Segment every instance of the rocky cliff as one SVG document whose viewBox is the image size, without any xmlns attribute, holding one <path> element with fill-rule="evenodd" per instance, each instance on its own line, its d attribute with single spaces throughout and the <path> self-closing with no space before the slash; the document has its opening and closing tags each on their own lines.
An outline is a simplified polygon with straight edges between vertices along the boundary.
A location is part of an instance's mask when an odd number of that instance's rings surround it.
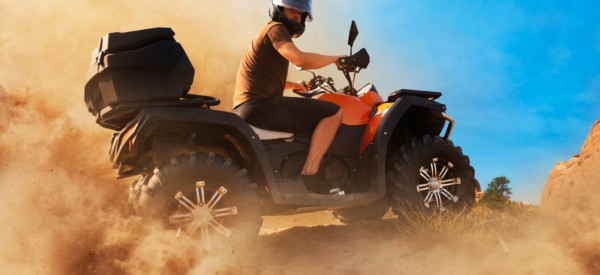
<svg viewBox="0 0 600 275">
<path fill-rule="evenodd" d="M 541 201 L 543 209 L 559 209 L 572 207 L 585 208 L 600 205 L 600 192 L 597 190 L 600 186 L 600 119 L 592 127 L 591 131 L 584 143 L 582 148 L 580 154 L 574 156 L 566 162 L 560 162 L 555 165 L 549 176 L 542 195 Z"/>
</svg>

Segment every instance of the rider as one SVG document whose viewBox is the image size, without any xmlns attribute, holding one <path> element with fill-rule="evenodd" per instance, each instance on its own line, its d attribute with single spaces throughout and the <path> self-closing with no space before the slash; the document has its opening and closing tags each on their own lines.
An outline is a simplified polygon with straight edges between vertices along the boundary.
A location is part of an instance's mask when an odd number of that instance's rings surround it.
<svg viewBox="0 0 600 275">
<path fill-rule="evenodd" d="M 237 73 L 233 103 L 233 111 L 253 126 L 265 129 L 295 133 L 308 132 L 313 132 L 307 158 L 300 175 L 307 187 L 320 185 L 317 175 L 321 160 L 332 142 L 342 121 L 342 111 L 339 106 L 334 103 L 306 98 L 290 97 L 284 97 L 282 92 L 286 89 L 292 89 L 301 92 L 307 92 L 304 82 L 295 82 L 287 81 L 289 62 L 304 69 L 317 69 L 335 63 L 339 65 L 338 60 L 341 56 L 324 55 L 315 53 L 303 52 L 293 43 L 292 38 L 300 37 L 305 29 L 305 20 L 312 21 L 311 0 L 273 0 L 269 9 L 269 15 L 272 20 L 263 27 L 254 38 L 243 56 Z"/>
</svg>

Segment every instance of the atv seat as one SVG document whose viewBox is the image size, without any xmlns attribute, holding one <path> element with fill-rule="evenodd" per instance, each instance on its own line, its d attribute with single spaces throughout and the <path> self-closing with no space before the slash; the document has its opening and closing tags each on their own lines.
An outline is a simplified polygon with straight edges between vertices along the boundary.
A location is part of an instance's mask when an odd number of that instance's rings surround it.
<svg viewBox="0 0 600 275">
<path fill-rule="evenodd" d="M 293 139 L 294 135 L 293 133 L 277 131 L 263 129 L 250 125 L 250 126 L 259 137 L 260 140 L 269 140 L 280 139 L 284 139 L 288 140 L 289 139 Z"/>
</svg>

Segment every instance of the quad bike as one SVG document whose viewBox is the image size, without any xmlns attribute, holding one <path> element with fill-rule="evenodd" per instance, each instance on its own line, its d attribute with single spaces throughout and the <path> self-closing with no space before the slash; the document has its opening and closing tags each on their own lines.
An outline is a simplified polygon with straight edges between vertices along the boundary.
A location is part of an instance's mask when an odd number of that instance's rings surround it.
<svg viewBox="0 0 600 275">
<path fill-rule="evenodd" d="M 256 236 L 264 215 L 283 215 L 315 211 L 329 210 L 344 223 L 381 219 L 390 207 L 396 214 L 411 208 L 429 211 L 448 211 L 473 206 L 476 192 L 480 188 L 468 159 L 449 139 L 455 121 L 446 114 L 446 106 L 436 101 L 442 93 L 404 89 L 393 92 L 384 101 L 372 83 L 355 90 L 353 77 L 369 64 L 369 56 L 365 48 L 352 55 L 352 48 L 358 32 L 353 20 L 349 36 L 350 56 L 341 60 L 340 69 L 348 81 L 348 87 L 337 90 L 332 79 L 314 75 L 308 83 L 309 92 L 301 95 L 338 104 L 343 109 L 343 122 L 320 167 L 321 187 L 305 186 L 298 176 L 307 156 L 311 133 L 290 133 L 270 131 L 253 127 L 233 113 L 210 109 L 221 102 L 214 97 L 188 94 L 193 79 L 194 69 L 180 44 L 173 39 L 174 33 L 170 28 L 157 28 L 124 33 L 111 33 L 102 38 L 98 47 L 94 51 L 84 97 L 89 111 L 95 116 L 99 125 L 115 131 L 109 152 L 117 178 L 137 176 L 130 189 L 128 201 L 139 215 L 162 219 L 167 226 L 199 236 L 206 241 L 218 241 Z"/>
</svg>

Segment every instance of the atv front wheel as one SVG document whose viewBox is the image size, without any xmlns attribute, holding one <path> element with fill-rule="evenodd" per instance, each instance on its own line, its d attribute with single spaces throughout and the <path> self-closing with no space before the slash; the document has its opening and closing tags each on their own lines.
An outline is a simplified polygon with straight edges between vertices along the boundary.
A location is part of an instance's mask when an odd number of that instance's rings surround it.
<svg viewBox="0 0 600 275">
<path fill-rule="evenodd" d="M 454 146 L 451 141 L 445 140 L 438 136 L 422 136 L 411 140 L 396 151 L 390 153 L 387 166 L 387 184 L 391 190 L 390 203 L 393 211 L 397 214 L 407 210 L 412 211 L 426 210 L 443 212 L 449 210 L 469 209 L 475 204 L 475 191 L 477 184 L 474 174 L 474 169 L 470 165 L 468 157 L 463 154 L 461 148 Z"/>
<path fill-rule="evenodd" d="M 347 208 L 332 210 L 332 214 L 343 223 L 348 224 L 352 224 L 362 220 L 380 220 L 387 212 L 389 208 L 388 198 L 385 197 L 368 204 L 369 205 Z"/>
<path fill-rule="evenodd" d="M 170 163 L 156 169 L 146 183 L 140 184 L 139 195 L 132 200 L 137 213 L 144 217 L 160 218 L 170 228 L 176 229 L 178 233 L 184 232 L 193 236 L 199 236 L 207 247 L 219 246 L 226 243 L 234 246 L 241 245 L 256 238 L 262 222 L 256 191 L 256 185 L 251 184 L 245 174 L 245 170 L 241 170 L 229 159 L 225 159 L 213 153 L 204 154 L 195 153 L 170 159 Z"/>
</svg>

